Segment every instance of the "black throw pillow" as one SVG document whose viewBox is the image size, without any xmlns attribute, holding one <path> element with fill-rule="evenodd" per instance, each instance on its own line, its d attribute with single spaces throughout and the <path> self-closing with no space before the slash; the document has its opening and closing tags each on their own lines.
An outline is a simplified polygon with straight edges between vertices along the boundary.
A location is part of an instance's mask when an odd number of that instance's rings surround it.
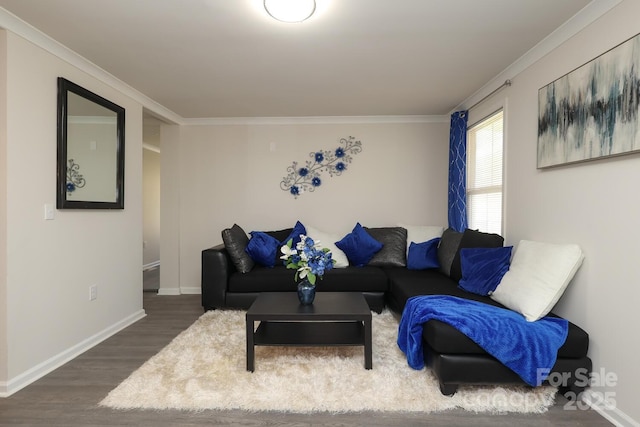
<svg viewBox="0 0 640 427">
<path fill-rule="evenodd" d="M 462 237 L 451 266 L 450 277 L 458 282 L 462 277 L 462 273 L 460 257 L 460 249 L 465 248 L 491 248 L 502 247 L 504 243 L 504 238 L 498 234 L 481 232 L 477 230 L 466 229 L 462 235 Z"/>
<path fill-rule="evenodd" d="M 235 223 L 231 228 L 225 229 L 222 232 L 222 238 L 226 249 L 236 269 L 241 273 L 247 273 L 255 266 L 254 262 L 250 256 L 245 251 L 249 241 L 249 238 L 242 228 Z"/>
<path fill-rule="evenodd" d="M 382 249 L 377 252 L 367 264 L 371 266 L 386 267 L 406 267 L 406 261 L 407 230 L 402 227 L 391 227 L 369 228 L 365 227 L 365 230 L 376 240 L 383 244 Z"/>
<path fill-rule="evenodd" d="M 277 249 L 275 255 L 274 266 L 284 266 L 284 261 L 280 257 L 282 256 L 281 249 L 282 245 L 286 244 L 286 240 L 289 236 L 293 230 L 293 228 L 287 228 L 287 229 L 272 231 L 267 231 L 266 234 L 270 235 L 280 242 L 280 244 Z"/>
<path fill-rule="evenodd" d="M 451 272 L 451 268 L 463 235 L 463 233 L 448 227 L 443 233 L 437 251 L 438 262 L 440 266 L 439 268 L 441 272 L 447 276 L 450 276 Z"/>
</svg>

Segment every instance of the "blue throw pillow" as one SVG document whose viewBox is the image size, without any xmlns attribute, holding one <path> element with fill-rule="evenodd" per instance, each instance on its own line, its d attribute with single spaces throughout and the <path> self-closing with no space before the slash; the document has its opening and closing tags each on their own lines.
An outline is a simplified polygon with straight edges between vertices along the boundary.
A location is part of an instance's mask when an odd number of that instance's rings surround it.
<svg viewBox="0 0 640 427">
<path fill-rule="evenodd" d="M 421 270 L 435 268 L 439 268 L 440 266 L 438 259 L 438 248 L 441 238 L 437 237 L 427 241 L 419 243 L 411 242 L 409 248 L 407 259 L 407 269 L 414 270 Z"/>
<path fill-rule="evenodd" d="M 460 256 L 462 275 L 458 287 L 468 292 L 480 295 L 488 295 L 494 291 L 499 284 L 503 276 L 509 269 L 512 250 L 512 245 L 507 247 L 487 248 L 464 248 L 460 250 Z"/>
<path fill-rule="evenodd" d="M 251 237 L 245 250 L 254 262 L 266 267 L 273 267 L 274 265 L 277 253 L 280 247 L 280 242 L 275 238 L 266 233 L 257 231 L 253 231 L 250 233 Z"/>
<path fill-rule="evenodd" d="M 350 264 L 359 267 L 366 265 L 373 257 L 376 253 L 382 249 L 383 244 L 376 240 L 358 223 L 357 223 L 352 232 L 348 234 L 341 240 L 335 243 L 336 246 L 346 254 Z"/>
<path fill-rule="evenodd" d="M 299 221 L 297 221 L 291 232 L 279 245 L 286 245 L 291 238 L 293 240 L 292 244 L 292 248 L 295 248 L 298 242 L 300 242 L 300 235 L 306 235 L 306 229 L 304 225 Z"/>
</svg>

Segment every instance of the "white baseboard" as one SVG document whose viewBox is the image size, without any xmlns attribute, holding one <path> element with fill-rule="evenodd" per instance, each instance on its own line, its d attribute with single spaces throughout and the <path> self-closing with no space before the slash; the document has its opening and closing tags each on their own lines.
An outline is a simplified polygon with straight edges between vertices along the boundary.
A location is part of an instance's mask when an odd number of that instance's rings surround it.
<svg viewBox="0 0 640 427">
<path fill-rule="evenodd" d="M 160 295 L 168 295 L 172 296 L 179 295 L 181 294 L 180 289 L 181 288 L 164 288 L 160 287 L 158 290 L 157 294 Z"/>
<path fill-rule="evenodd" d="M 6 382 L 0 382 L 0 397 L 8 397 L 51 372 L 115 334 L 146 316 L 146 312 L 142 309 L 72 347 L 47 360 Z"/>
<path fill-rule="evenodd" d="M 618 409 L 615 405 L 607 405 L 603 403 L 603 399 L 601 393 L 587 388 L 582 395 L 582 401 L 586 403 L 589 407 L 599 413 L 603 417 L 615 425 L 621 427 L 640 427 L 640 423 L 632 418 L 622 411 Z"/>
<path fill-rule="evenodd" d="M 159 288 L 157 293 L 158 295 L 173 296 L 187 294 L 201 294 L 201 287 L 181 287 L 179 288 Z"/>
<path fill-rule="evenodd" d="M 143 271 L 158 267 L 160 266 L 160 260 L 159 260 L 146 264 L 143 265 Z"/>
</svg>

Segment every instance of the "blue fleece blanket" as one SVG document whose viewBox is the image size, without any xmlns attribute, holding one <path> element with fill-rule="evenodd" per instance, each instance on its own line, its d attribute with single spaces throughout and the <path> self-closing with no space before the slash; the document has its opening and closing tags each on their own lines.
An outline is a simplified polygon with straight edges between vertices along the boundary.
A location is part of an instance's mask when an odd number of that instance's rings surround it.
<svg viewBox="0 0 640 427">
<path fill-rule="evenodd" d="M 519 313 L 506 309 L 458 297 L 440 295 L 411 297 L 404 308 L 399 328 L 397 344 L 406 355 L 410 366 L 418 370 L 424 367 L 422 332 L 424 323 L 433 319 L 441 321 L 451 325 L 467 336 L 482 348 L 520 376 L 528 385 L 539 386 L 555 363 L 558 350 L 565 342 L 568 332 L 568 321 L 560 318 L 546 317 L 534 322 L 529 322 Z"/>
</svg>

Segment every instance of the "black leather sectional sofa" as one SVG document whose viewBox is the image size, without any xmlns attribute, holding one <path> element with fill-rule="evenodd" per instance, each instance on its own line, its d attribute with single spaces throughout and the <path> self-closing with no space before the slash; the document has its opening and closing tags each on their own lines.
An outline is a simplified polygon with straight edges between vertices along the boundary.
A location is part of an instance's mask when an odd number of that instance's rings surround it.
<svg viewBox="0 0 640 427">
<path fill-rule="evenodd" d="M 457 286 L 460 275 L 460 260 L 459 251 L 464 247 L 502 246 L 503 239 L 496 235 L 489 235 L 470 230 L 460 234 L 447 230 L 440 245 L 438 258 L 446 257 L 449 251 L 447 269 L 411 270 L 384 256 L 372 265 L 357 267 L 337 268 L 327 272 L 317 288 L 319 292 L 328 291 L 362 292 L 372 310 L 378 312 L 387 307 L 399 315 L 410 297 L 421 295 L 450 295 L 470 299 L 499 307 L 503 306 L 487 296 L 482 296 L 464 291 Z M 446 395 L 453 395 L 460 385 L 479 384 L 525 384 L 520 377 L 486 352 L 461 332 L 446 323 L 434 320 L 425 323 L 423 331 L 425 362 L 439 379 L 441 392 Z M 255 266 L 245 272 L 239 272 L 225 244 L 202 250 L 202 304 L 205 310 L 230 308 L 247 310 L 260 292 L 296 291 L 296 284 L 293 279 L 293 272 L 280 265 L 270 268 Z M 589 343 L 589 335 L 578 326 L 569 322 L 569 332 L 565 344 L 559 349 L 556 363 L 551 372 L 550 378 L 564 378 L 563 382 L 556 385 L 569 396 L 576 396 L 586 385 L 585 380 L 592 369 L 592 363 L 587 354 Z M 406 235 L 400 227 L 379 229 L 366 229 L 375 237 L 379 237 L 391 250 L 394 245 L 402 247 L 403 256 L 406 245 Z M 281 240 L 288 235 L 291 229 L 270 232 Z"/>
</svg>

